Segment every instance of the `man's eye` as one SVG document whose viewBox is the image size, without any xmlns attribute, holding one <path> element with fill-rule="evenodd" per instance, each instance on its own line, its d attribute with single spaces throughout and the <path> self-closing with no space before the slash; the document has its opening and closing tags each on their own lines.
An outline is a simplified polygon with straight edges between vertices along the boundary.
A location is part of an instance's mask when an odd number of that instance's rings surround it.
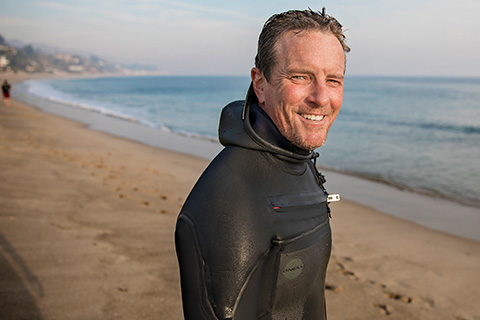
<svg viewBox="0 0 480 320">
<path fill-rule="evenodd" d="M 296 75 L 292 77 L 293 79 L 298 80 L 304 80 L 307 78 L 304 76 L 300 75 Z"/>
<path fill-rule="evenodd" d="M 326 81 L 330 83 L 333 85 L 341 85 L 342 83 L 341 81 L 334 79 L 330 79 Z"/>
</svg>

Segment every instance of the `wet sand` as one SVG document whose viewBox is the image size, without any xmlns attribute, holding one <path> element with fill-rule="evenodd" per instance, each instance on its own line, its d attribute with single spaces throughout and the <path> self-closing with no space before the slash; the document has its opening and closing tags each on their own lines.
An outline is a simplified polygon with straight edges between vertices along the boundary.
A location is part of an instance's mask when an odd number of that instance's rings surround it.
<svg viewBox="0 0 480 320">
<path fill-rule="evenodd" d="M 173 234 L 176 216 L 191 187 L 208 163 L 205 159 L 150 146 L 87 128 L 83 124 L 46 113 L 13 99 L 9 108 L 0 103 L 0 238 L 0 319 L 182 319 L 178 268 L 174 251 Z M 477 284 L 480 278 L 480 243 L 429 229 L 401 219 L 387 215 L 368 207 L 344 199 L 332 205 L 333 250 L 327 276 L 327 306 L 329 319 L 480 319 L 480 290 Z M 14 83 L 26 78 L 22 75 L 9 81 Z"/>
</svg>

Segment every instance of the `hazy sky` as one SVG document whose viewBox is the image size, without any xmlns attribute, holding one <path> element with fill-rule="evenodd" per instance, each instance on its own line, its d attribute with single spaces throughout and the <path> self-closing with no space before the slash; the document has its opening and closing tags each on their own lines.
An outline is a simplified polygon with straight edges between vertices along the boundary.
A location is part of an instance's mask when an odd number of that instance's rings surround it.
<svg viewBox="0 0 480 320">
<path fill-rule="evenodd" d="M 165 1 L 159 0 L 63 0 L 0 0 L 0 32 L 7 40 L 16 39 L 28 43 L 42 43 L 66 49 L 91 53 L 115 62 L 152 64 L 172 74 L 248 75 L 253 63 L 258 35 L 265 20 L 272 14 L 291 9 L 304 9 L 308 7 L 318 10 L 325 6 L 329 14 L 337 18 L 347 30 L 347 42 L 353 50 L 348 54 L 347 73 L 369 75 L 417 75 L 480 76 L 480 18 L 480 0 L 325 0 L 321 1 L 285 0 L 245 0 L 241 1 L 209 0 L 200 1 L 186 0 Z"/>
</svg>

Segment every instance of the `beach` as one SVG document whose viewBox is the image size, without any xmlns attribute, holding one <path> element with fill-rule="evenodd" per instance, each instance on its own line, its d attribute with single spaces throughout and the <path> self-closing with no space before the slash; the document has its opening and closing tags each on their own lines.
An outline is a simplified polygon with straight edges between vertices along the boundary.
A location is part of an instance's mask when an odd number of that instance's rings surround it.
<svg viewBox="0 0 480 320">
<path fill-rule="evenodd" d="M 208 163 L 207 159 L 142 143 L 90 128 L 81 123 L 44 112 L 27 104 L 12 100 L 9 108 L 0 103 L 0 278 L 0 319 L 182 319 L 180 284 L 173 237 L 176 217 L 189 191 Z M 478 286 L 480 267 L 480 242 L 434 230 L 381 212 L 363 204 L 345 198 L 332 205 L 333 250 L 327 273 L 327 310 L 329 319 L 438 319 L 467 320 L 480 319 L 480 290 Z M 8 78 L 14 84 L 32 77 L 22 74 Z"/>
</svg>

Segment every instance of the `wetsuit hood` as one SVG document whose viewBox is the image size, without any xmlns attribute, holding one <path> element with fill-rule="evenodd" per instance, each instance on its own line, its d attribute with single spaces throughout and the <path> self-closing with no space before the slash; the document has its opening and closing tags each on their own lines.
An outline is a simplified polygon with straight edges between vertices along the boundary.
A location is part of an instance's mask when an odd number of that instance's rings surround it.
<svg viewBox="0 0 480 320">
<path fill-rule="evenodd" d="M 297 160 L 308 160 L 316 157 L 317 153 L 299 148 L 289 141 L 280 133 L 266 113 L 259 107 L 257 98 L 251 84 L 248 90 L 245 101 L 235 101 L 227 105 L 222 111 L 219 127 L 219 139 L 221 144 L 225 146 L 232 145 L 260 151 L 266 151 L 281 156 Z M 259 126 L 263 128 L 255 128 L 255 120 L 259 120 Z"/>
</svg>

